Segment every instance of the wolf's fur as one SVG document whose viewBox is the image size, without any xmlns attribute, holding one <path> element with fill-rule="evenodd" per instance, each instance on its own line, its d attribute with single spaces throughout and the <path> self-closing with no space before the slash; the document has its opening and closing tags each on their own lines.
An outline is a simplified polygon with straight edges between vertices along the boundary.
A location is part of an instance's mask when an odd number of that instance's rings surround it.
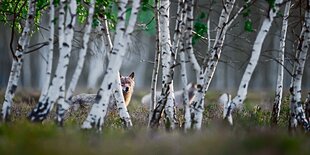
<svg viewBox="0 0 310 155">
<path fill-rule="evenodd" d="M 127 106 L 129 105 L 133 91 L 135 83 L 134 80 L 134 72 L 133 72 L 128 76 L 121 76 L 121 82 L 123 97 L 124 95 L 125 105 Z M 76 110 L 81 106 L 87 106 L 91 105 L 95 102 L 96 94 L 89 94 L 83 93 L 72 97 L 71 102 L 71 104 L 74 110 Z M 113 95 L 111 95 L 110 98 L 109 105 L 109 109 L 110 109 L 114 108 L 116 103 L 115 99 Z"/>
<path fill-rule="evenodd" d="M 174 92 L 175 98 L 175 104 L 178 109 L 183 109 L 184 105 L 183 104 L 183 90 L 179 90 Z M 191 103 L 192 102 L 194 98 L 194 94 L 197 89 L 196 85 L 191 83 L 189 83 L 186 88 L 188 92 L 189 96 L 189 103 Z M 151 103 L 151 95 L 150 93 L 146 95 L 141 99 L 142 106 L 146 107 L 144 108 L 149 108 L 149 107 Z M 156 94 L 156 100 L 158 101 L 160 98 L 160 93 L 162 92 L 157 91 Z"/>
</svg>

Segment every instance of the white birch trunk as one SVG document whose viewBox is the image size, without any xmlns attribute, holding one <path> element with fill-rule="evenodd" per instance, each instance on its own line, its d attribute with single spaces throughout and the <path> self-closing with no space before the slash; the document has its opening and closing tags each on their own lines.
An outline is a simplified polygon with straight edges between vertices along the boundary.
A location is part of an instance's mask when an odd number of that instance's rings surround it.
<svg viewBox="0 0 310 155">
<path fill-rule="evenodd" d="M 266 36 L 269 31 L 272 24 L 273 20 L 277 13 L 279 9 L 279 5 L 278 4 L 282 3 L 283 0 L 276 0 L 275 4 L 275 8 L 270 8 L 268 15 L 264 20 L 259 32 L 253 45 L 252 54 L 250 60 L 248 64 L 241 80 L 237 94 L 229 104 L 227 111 L 227 114 L 223 114 L 227 117 L 224 118 L 227 119 L 230 124 L 233 125 L 232 115 L 232 111 L 238 106 L 242 105 L 244 100 L 245 100 L 247 93 L 247 89 L 252 75 L 256 67 L 260 55 L 263 42 Z"/>
<path fill-rule="evenodd" d="M 302 103 L 301 94 L 301 90 L 303 71 L 304 71 L 305 63 L 307 57 L 307 53 L 309 48 L 310 38 L 310 0 L 308 0 L 307 3 L 305 14 L 305 21 L 303 25 L 300 37 L 298 46 L 296 50 L 296 58 L 294 62 L 293 74 L 291 86 L 290 90 L 291 96 L 290 95 L 291 101 L 290 122 L 289 127 L 291 130 L 296 128 L 297 126 L 297 121 L 303 126 L 306 131 L 310 131 L 310 126 L 308 121 L 306 118 Z"/>
<path fill-rule="evenodd" d="M 188 83 L 186 69 L 185 51 L 184 46 L 184 41 L 182 41 L 182 43 L 180 45 L 180 54 L 179 52 L 181 67 L 181 72 L 182 88 L 183 92 L 182 97 L 183 97 L 184 113 L 184 129 L 185 131 L 190 128 L 191 123 L 190 108 L 189 96 L 186 83 L 187 84 Z"/>
<path fill-rule="evenodd" d="M 118 72 L 118 77 L 116 81 L 117 88 L 113 94 L 116 101 L 117 111 L 118 109 L 119 115 L 123 123 L 125 128 L 131 128 L 133 125 L 129 114 L 125 103 L 124 97 L 122 91 L 121 81 L 119 77 L 120 77 L 120 75 Z"/>
<path fill-rule="evenodd" d="M 179 47 L 181 36 L 184 31 L 184 26 L 185 12 L 184 8 L 185 4 L 183 0 L 179 0 L 178 5 L 177 12 L 177 16 L 176 20 L 175 29 L 173 37 L 172 47 L 171 50 L 172 50 L 170 64 L 168 65 L 172 66 L 167 68 L 169 71 L 170 76 L 174 76 L 172 74 L 174 73 L 173 68 L 171 68 L 175 63 L 175 62 Z M 172 79 L 170 89 L 170 91 L 168 95 L 167 102 L 165 107 L 166 121 L 166 125 L 167 129 L 174 129 L 176 124 L 177 124 L 175 112 L 175 97 L 173 87 L 174 89 L 173 82 L 173 77 Z M 169 10 L 168 8 L 167 12 L 168 20 L 169 18 Z M 185 88 L 187 83 L 183 83 Z M 159 19 L 165 20 L 165 18 L 161 18 Z M 167 23 L 168 27 L 169 25 L 169 20 Z M 162 31 L 163 33 L 166 31 Z M 164 29 L 164 27 L 161 28 Z"/>
<path fill-rule="evenodd" d="M 42 102 L 39 102 L 29 115 L 29 119 L 32 121 L 43 121 L 47 117 L 48 113 L 52 110 L 55 103 L 59 97 L 60 102 L 64 100 L 65 82 L 66 74 L 68 67 L 72 44 L 73 36 L 73 28 L 75 24 L 76 14 L 76 9 L 77 5 L 75 0 L 71 0 L 67 10 L 66 23 L 65 20 L 65 12 L 64 8 L 67 3 L 65 0 L 60 1 L 59 22 L 59 28 L 58 26 L 59 34 L 59 48 L 60 54 L 58 64 L 56 70 L 55 76 L 52 81 L 52 83 L 49 88 L 47 96 L 43 100 Z M 58 104 L 58 107 L 68 107 L 68 104 Z M 64 26 L 65 23 L 65 28 Z"/>
<path fill-rule="evenodd" d="M 280 50 L 278 54 L 278 56 L 279 60 L 278 65 L 277 86 L 276 87 L 275 98 L 272 113 L 271 119 L 271 123 L 275 126 L 278 122 L 282 100 L 283 90 L 283 86 L 284 68 L 284 60 L 285 44 L 287 31 L 288 23 L 288 18 L 291 5 L 291 1 L 288 1 L 286 4 L 283 18 L 281 34 L 280 39 Z"/>
<path fill-rule="evenodd" d="M 182 40 L 180 53 L 181 69 L 181 77 L 183 85 L 182 84 L 183 94 L 184 115 L 184 126 L 183 126 L 185 133 L 191 126 L 191 115 L 190 104 L 189 97 L 188 99 L 189 93 L 187 89 L 186 89 L 188 81 L 187 79 L 186 68 L 185 51 L 188 55 L 192 55 L 189 58 L 194 66 L 197 65 L 194 69 L 196 73 L 196 78 L 198 78 L 200 67 L 194 55 L 192 44 L 192 40 L 193 22 L 194 21 L 193 14 L 194 9 L 193 11 L 194 0 L 188 0 L 190 1 L 186 1 L 184 10 L 183 19 L 184 22 L 181 24 L 184 24 L 181 31 L 185 31 L 185 27 L 186 27 L 186 31 L 187 32 L 183 33 L 182 38 L 186 38 Z"/>
<path fill-rule="evenodd" d="M 48 88 L 50 84 L 51 78 L 52 66 L 53 58 L 54 40 L 54 24 L 56 23 L 55 18 L 55 2 L 56 1 L 52 0 L 50 2 L 50 11 L 49 28 L 50 32 L 49 39 L 49 48 L 47 64 L 46 68 L 45 77 L 44 77 L 45 79 L 43 85 L 43 89 L 42 87 L 41 94 L 39 100 L 41 103 L 46 96 L 48 91 Z"/>
<path fill-rule="evenodd" d="M 155 0 L 155 8 L 154 6 L 156 29 L 156 46 L 155 51 L 154 64 L 152 72 L 151 90 L 151 98 L 150 102 L 149 113 L 148 128 L 150 127 L 150 123 L 152 118 L 152 115 L 154 111 L 157 101 L 157 96 L 156 92 L 157 88 L 158 75 L 160 62 L 160 55 L 159 38 L 159 10 L 158 1 L 160 0 Z"/>
<path fill-rule="evenodd" d="M 119 114 L 120 117 L 123 122 L 125 128 L 130 128 L 133 126 L 132 123 L 127 107 L 128 104 L 125 104 L 125 100 L 122 91 L 122 89 L 120 77 L 120 73 L 118 72 L 116 83 L 117 87 L 116 86 L 116 90 L 114 93 L 114 98 L 116 99 L 116 103 Z M 131 15 L 129 20 L 127 29 L 124 37 L 125 47 L 125 49 L 130 42 L 131 44 L 131 38 L 130 40 L 131 35 L 134 30 L 135 24 L 137 19 L 138 13 L 140 6 L 140 0 L 135 0 L 132 5 L 132 10 Z M 106 37 L 108 41 L 109 44 L 108 47 L 112 46 L 110 36 L 108 32 Z M 129 101 L 131 100 L 129 99 L 128 99 Z"/>
<path fill-rule="evenodd" d="M 84 65 L 85 59 L 86 54 L 89 40 L 92 25 L 94 10 L 95 4 L 95 0 L 91 0 L 90 2 L 88 16 L 87 21 L 85 27 L 85 31 L 83 37 L 83 43 L 82 47 L 79 51 L 79 56 L 76 68 L 75 69 L 73 76 L 67 91 L 66 96 L 64 100 L 60 100 L 60 103 L 58 107 L 57 108 L 57 116 L 56 120 L 58 124 L 62 125 L 63 123 L 64 116 L 67 110 L 69 109 L 72 96 L 75 89 L 81 73 Z M 66 106 L 61 106 L 61 105 L 65 105 Z"/>
<path fill-rule="evenodd" d="M 125 42 L 130 36 L 133 31 L 135 23 L 136 23 L 137 11 L 135 11 L 135 7 L 138 11 L 140 1 L 138 0 L 133 1 L 133 7 L 126 32 L 125 31 L 125 15 L 126 10 L 127 0 L 120 0 L 118 3 L 118 22 L 116 28 L 116 33 L 114 41 L 114 46 L 111 52 L 110 59 L 105 75 L 100 88 L 98 92 L 96 97 L 96 101 L 93 105 L 89 114 L 86 119 L 83 123 L 82 128 L 87 129 L 91 129 L 94 125 L 100 131 L 101 131 L 104 120 L 107 111 L 110 95 L 111 97 L 112 91 L 115 87 L 115 80 L 117 77 L 118 72 L 121 66 L 123 58 L 126 53 L 127 42 Z M 127 111 L 126 106 L 123 111 Z"/>
<path fill-rule="evenodd" d="M 202 102 L 204 99 L 205 92 L 207 91 L 212 79 L 220 57 L 223 45 L 225 39 L 226 33 L 230 25 L 228 22 L 231 13 L 233 9 L 234 3 L 235 5 L 235 0 L 226 0 L 224 4 L 224 8 L 222 10 L 219 21 L 215 41 L 213 46 L 210 52 L 210 57 L 207 57 L 204 61 L 203 68 L 205 68 L 205 70 L 204 77 L 201 77 L 203 73 L 200 73 L 199 77 L 203 79 L 198 79 L 198 90 L 197 95 L 192 104 L 193 104 L 193 109 L 192 126 L 196 129 L 201 129 L 202 119 L 202 114 L 204 110 L 204 102 Z"/>
<path fill-rule="evenodd" d="M 8 121 L 11 113 L 11 108 L 13 100 L 18 84 L 19 79 L 20 77 L 23 60 L 24 55 L 24 51 L 28 48 L 32 26 L 34 22 L 36 5 L 36 1 L 34 0 L 29 0 L 27 17 L 24 29 L 23 30 L 21 36 L 18 41 L 18 44 L 16 49 L 14 58 L 12 64 L 12 66 L 8 83 L 5 94 L 4 101 L 2 107 L 2 113 L 1 111 L 3 121 Z"/>
<path fill-rule="evenodd" d="M 152 115 L 152 118 L 150 122 L 150 127 L 153 128 L 157 128 L 159 125 L 159 120 L 163 111 L 164 107 L 165 108 L 166 120 L 166 127 L 169 129 L 174 129 L 175 127 L 176 122 L 174 117 L 174 105 L 173 82 L 173 69 L 172 67 L 174 63 L 175 58 L 174 51 L 171 50 L 171 44 L 169 28 L 169 15 L 170 1 L 168 0 L 162 0 L 164 1 L 160 1 L 159 10 L 159 45 L 161 52 L 162 72 L 162 87 L 161 98 L 157 103 L 156 107 Z"/>
</svg>

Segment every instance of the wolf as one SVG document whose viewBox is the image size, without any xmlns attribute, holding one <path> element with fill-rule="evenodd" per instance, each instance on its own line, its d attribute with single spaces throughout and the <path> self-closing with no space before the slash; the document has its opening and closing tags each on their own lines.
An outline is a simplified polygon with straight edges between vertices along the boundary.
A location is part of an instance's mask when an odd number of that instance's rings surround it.
<svg viewBox="0 0 310 155">
<path fill-rule="evenodd" d="M 135 83 L 134 78 L 135 76 L 133 71 L 129 76 L 120 76 L 121 85 L 122 89 L 122 93 L 124 98 L 126 107 L 129 105 L 134 89 Z M 71 105 L 73 108 L 73 110 L 77 110 L 80 106 L 84 106 L 83 107 L 91 105 L 94 103 L 95 103 L 96 94 L 89 94 L 83 93 L 72 97 L 71 101 Z M 109 106 L 109 110 L 115 108 L 116 102 L 114 97 L 113 94 L 110 97 Z"/>
<path fill-rule="evenodd" d="M 174 92 L 175 98 L 175 104 L 176 108 L 181 109 L 185 108 L 184 107 L 183 102 L 183 90 L 179 90 Z M 191 104 L 192 100 L 193 102 L 195 92 L 197 89 L 197 85 L 192 83 L 189 83 L 186 87 L 187 92 L 188 90 L 189 98 L 189 103 Z M 141 102 L 143 107 L 148 108 L 150 107 L 151 101 L 151 95 L 150 93 L 142 97 Z M 158 101 L 160 98 L 160 91 L 157 91 L 156 94 L 156 100 Z"/>
</svg>

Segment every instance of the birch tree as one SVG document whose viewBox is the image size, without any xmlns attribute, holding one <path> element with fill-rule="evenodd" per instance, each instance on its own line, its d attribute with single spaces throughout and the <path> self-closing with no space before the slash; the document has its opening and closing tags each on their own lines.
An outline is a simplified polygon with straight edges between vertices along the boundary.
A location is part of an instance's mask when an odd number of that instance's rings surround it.
<svg viewBox="0 0 310 155">
<path fill-rule="evenodd" d="M 300 34 L 299 41 L 296 51 L 296 56 L 294 61 L 293 74 L 290 87 L 290 97 L 291 101 L 290 110 L 290 117 L 289 126 L 290 130 L 292 130 L 296 128 L 298 124 L 298 122 L 303 126 L 306 131 L 310 131 L 310 126 L 308 121 L 306 118 L 305 113 L 303 108 L 301 95 L 302 91 L 301 89 L 303 72 L 304 72 L 305 62 L 307 57 L 307 53 L 309 48 L 310 38 L 310 0 L 306 1 L 306 7 L 303 26 Z"/>
<path fill-rule="evenodd" d="M 188 54 L 193 54 L 192 40 L 193 20 L 194 22 L 193 13 L 194 9 L 193 11 L 194 0 L 191 0 L 186 2 L 184 7 L 184 11 L 182 11 L 182 15 L 183 21 L 181 26 L 181 30 L 186 32 L 181 34 L 183 39 L 180 45 L 180 52 L 181 72 L 181 77 L 183 85 L 182 84 L 183 94 L 184 116 L 184 127 L 183 125 L 184 131 L 185 131 L 191 127 L 191 113 L 190 104 L 188 96 L 189 96 L 188 91 L 186 88 L 187 82 L 188 84 L 186 69 L 185 56 L 185 52 Z M 187 32 L 185 29 L 186 28 Z"/>
<path fill-rule="evenodd" d="M 28 9 L 27 18 L 21 36 L 18 41 L 17 47 L 15 52 L 9 79 L 5 94 L 4 100 L 1 113 L 3 122 L 4 121 L 8 121 L 11 113 L 11 108 L 13 100 L 18 85 L 19 77 L 20 79 L 21 70 L 23 62 L 24 54 L 25 51 L 28 47 L 30 39 L 30 35 L 32 30 L 32 26 L 34 22 L 36 7 L 36 0 L 29 0 L 28 3 Z"/>
<path fill-rule="evenodd" d="M 160 99 L 157 103 L 150 122 L 150 128 L 157 128 L 159 125 L 159 121 L 164 108 L 165 108 L 166 122 L 166 128 L 170 130 L 175 128 L 176 122 L 175 110 L 174 106 L 175 100 L 173 86 L 173 80 L 174 66 L 176 55 L 178 43 L 180 41 L 176 40 L 173 48 L 171 45 L 170 33 L 169 28 L 169 16 L 170 0 L 163 0 L 159 2 L 159 46 L 161 53 L 162 78 L 162 89 Z M 179 31 L 174 38 L 179 40 Z M 180 20 L 180 13 L 178 13 L 177 20 Z M 177 25 L 178 27 L 178 22 Z"/>
<path fill-rule="evenodd" d="M 62 0 L 60 2 L 59 18 L 58 19 L 59 23 L 58 27 L 59 37 L 59 48 L 60 54 L 54 78 L 53 77 L 52 84 L 49 86 L 48 93 L 44 99 L 36 105 L 37 106 L 33 109 L 28 117 L 32 121 L 43 121 L 47 117 L 48 113 L 52 110 L 54 105 L 58 98 L 60 99 L 64 99 L 65 83 L 66 73 L 68 68 L 69 60 L 71 52 L 73 36 L 73 29 L 75 24 L 76 18 L 76 11 L 77 5 L 75 0 L 68 1 Z M 63 108 L 70 106 L 62 103 L 58 104 L 58 107 Z"/>
<path fill-rule="evenodd" d="M 211 80 L 212 79 L 221 54 L 222 49 L 226 34 L 226 33 L 232 22 L 237 16 L 244 8 L 239 9 L 238 13 L 233 16 L 231 20 L 229 20 L 231 12 L 232 12 L 234 4 L 235 4 L 235 0 L 226 0 L 223 7 L 220 17 L 217 30 L 216 32 L 216 36 L 214 44 L 210 52 L 210 56 L 205 58 L 203 64 L 201 68 L 196 67 L 194 68 L 201 69 L 196 71 L 197 77 L 197 85 L 198 91 L 197 89 L 196 97 L 192 103 L 193 112 L 192 113 L 192 126 L 196 129 L 201 129 L 202 119 L 204 108 L 204 96 L 210 84 Z M 196 65 L 197 61 L 194 57 L 189 58 L 195 66 L 199 66 L 197 64 Z"/>
<path fill-rule="evenodd" d="M 87 21 L 85 27 L 85 31 L 83 35 L 83 43 L 82 47 L 79 51 L 79 56 L 76 68 L 75 69 L 73 76 L 67 91 L 65 99 L 59 101 L 60 103 L 58 107 L 57 108 L 57 118 L 56 120 L 58 124 L 62 124 L 63 123 L 64 115 L 68 109 L 70 107 L 68 106 L 61 106 L 64 105 L 69 105 L 78 81 L 83 68 L 86 54 L 89 40 L 91 29 L 92 26 L 95 3 L 96 2 L 95 0 L 91 0 L 90 2 L 88 16 Z"/>
<path fill-rule="evenodd" d="M 150 123 L 152 118 L 152 115 L 156 106 L 157 101 L 156 99 L 157 97 L 156 92 L 158 76 L 160 61 L 160 55 L 159 38 L 159 10 L 158 1 L 160 0 L 155 0 L 155 5 L 154 10 L 155 14 L 156 32 L 156 44 L 154 62 L 152 73 L 151 90 L 151 103 L 149 109 L 149 114 L 148 127 L 150 127 Z"/>
<path fill-rule="evenodd" d="M 127 28 L 125 24 L 126 14 L 126 10 L 127 0 L 120 0 L 118 3 L 118 22 L 116 26 L 116 32 L 114 40 L 114 45 L 111 52 L 108 65 L 107 70 L 105 74 L 100 88 L 97 93 L 96 100 L 91 109 L 91 110 L 86 119 L 83 123 L 82 128 L 89 129 L 95 126 L 100 132 L 102 130 L 102 126 L 104 122 L 104 118 L 107 112 L 108 105 L 110 96 L 111 96 L 112 92 L 116 87 L 115 79 L 117 79 L 118 72 L 121 66 L 123 58 L 126 53 L 127 42 L 126 41 L 131 35 L 134 29 L 137 17 L 138 10 L 140 5 L 140 1 L 138 0 L 133 1 L 133 7 Z"/>
<path fill-rule="evenodd" d="M 274 125 L 278 123 L 278 119 L 279 119 L 281 105 L 282 101 L 283 90 L 283 86 L 284 68 L 284 59 L 285 45 L 287 30 L 288 24 L 288 20 L 291 2 L 292 1 L 288 1 L 286 4 L 283 17 L 281 34 L 280 39 L 280 50 L 278 54 L 279 63 L 278 66 L 277 83 L 273 108 L 271 118 L 271 123 Z"/>
<path fill-rule="evenodd" d="M 55 16 L 55 2 L 54 0 L 50 0 L 50 7 L 49 5 L 50 11 L 49 26 L 50 36 L 49 34 L 49 39 L 48 44 L 49 42 L 49 48 L 47 64 L 46 68 L 45 77 L 45 82 L 41 91 L 41 96 L 40 94 L 39 102 L 42 102 L 45 97 L 46 97 L 50 83 L 51 79 L 52 65 L 53 59 L 54 41 L 54 34 Z"/>
<path fill-rule="evenodd" d="M 237 106 L 241 106 L 246 98 L 248 86 L 252 75 L 256 67 L 260 55 L 263 42 L 266 36 L 269 31 L 275 16 L 276 16 L 279 9 L 279 5 L 284 1 L 282 0 L 277 0 L 274 2 L 269 4 L 269 11 L 267 16 L 263 21 L 262 25 L 256 37 L 252 50 L 252 54 L 249 62 L 242 77 L 237 94 L 229 103 L 227 110 L 224 110 L 224 115 L 225 117 L 231 125 L 233 124 L 232 113 L 232 112 Z"/>
</svg>

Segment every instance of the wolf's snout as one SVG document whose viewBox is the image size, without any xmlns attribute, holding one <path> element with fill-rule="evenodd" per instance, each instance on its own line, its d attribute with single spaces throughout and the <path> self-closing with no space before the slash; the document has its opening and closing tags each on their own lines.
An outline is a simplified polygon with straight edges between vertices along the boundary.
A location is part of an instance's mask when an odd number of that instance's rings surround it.
<svg viewBox="0 0 310 155">
<path fill-rule="evenodd" d="M 129 91 L 129 87 L 125 87 L 124 89 L 123 87 L 123 92 L 128 92 Z"/>
</svg>

